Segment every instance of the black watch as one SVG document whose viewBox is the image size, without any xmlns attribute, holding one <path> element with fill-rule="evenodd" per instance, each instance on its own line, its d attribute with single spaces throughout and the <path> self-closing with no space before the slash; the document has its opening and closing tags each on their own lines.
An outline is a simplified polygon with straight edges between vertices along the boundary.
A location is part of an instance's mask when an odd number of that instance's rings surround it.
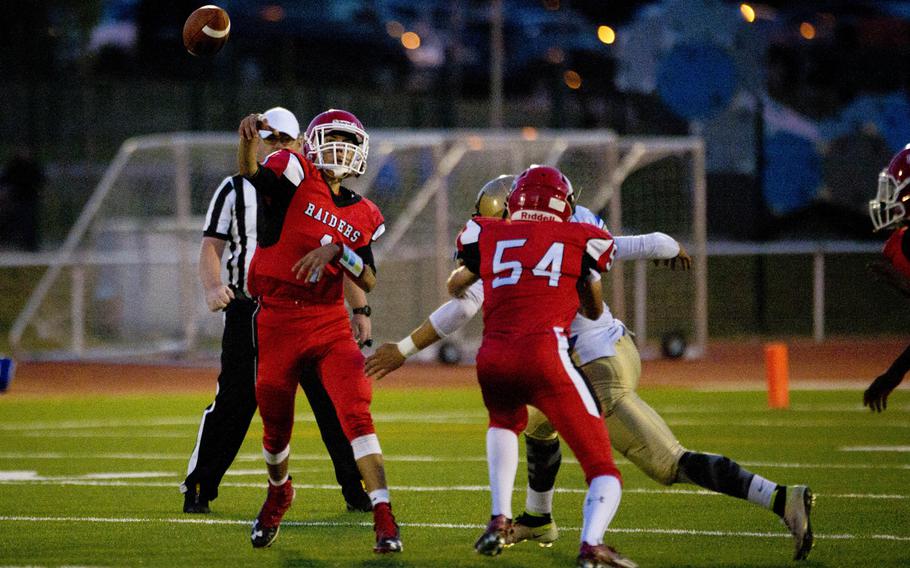
<svg viewBox="0 0 910 568">
<path fill-rule="evenodd" d="M 368 305 L 351 309 L 353 314 L 358 314 L 363 315 L 367 317 L 371 317 L 371 307 Z"/>
</svg>

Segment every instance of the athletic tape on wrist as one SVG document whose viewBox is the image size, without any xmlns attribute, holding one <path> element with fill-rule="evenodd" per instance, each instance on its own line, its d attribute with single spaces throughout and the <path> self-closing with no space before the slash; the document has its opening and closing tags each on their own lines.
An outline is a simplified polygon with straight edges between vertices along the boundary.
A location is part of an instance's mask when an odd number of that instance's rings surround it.
<svg viewBox="0 0 910 568">
<path fill-rule="evenodd" d="M 403 339 L 396 344 L 397 347 L 400 353 L 403 357 L 408 358 L 419 352 L 419 351 L 410 335 L 408 335 Z"/>
<path fill-rule="evenodd" d="M 364 267 L 363 259 L 355 252 L 346 245 L 342 245 L 342 251 L 338 261 L 341 266 L 357 278 L 362 274 Z"/>
</svg>

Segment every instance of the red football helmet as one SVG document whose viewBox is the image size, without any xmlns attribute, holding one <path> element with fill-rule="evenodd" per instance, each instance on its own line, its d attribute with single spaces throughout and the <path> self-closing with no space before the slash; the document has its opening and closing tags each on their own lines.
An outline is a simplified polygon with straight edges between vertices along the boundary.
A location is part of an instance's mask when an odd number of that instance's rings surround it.
<svg viewBox="0 0 910 568">
<path fill-rule="evenodd" d="M 350 175 L 359 176 L 365 172 L 369 146 L 369 137 L 362 124 L 356 116 L 346 110 L 330 109 L 313 118 L 306 130 L 304 152 L 317 168 L 329 170 L 338 178 Z M 328 134 L 342 134 L 347 138 L 343 141 L 325 141 Z"/>
<path fill-rule="evenodd" d="M 572 214 L 572 199 L 573 191 L 571 183 L 558 169 L 548 166 L 532 165 L 514 180 L 508 202 L 508 209 L 512 220 L 528 220 L 539 221 L 543 220 L 568 221 Z"/>
<path fill-rule="evenodd" d="M 897 226 L 910 215 L 910 210 L 906 204 L 910 199 L 910 144 L 909 144 L 894 156 L 887 167 L 879 174 L 876 198 L 869 201 L 869 212 L 875 230 Z"/>
</svg>

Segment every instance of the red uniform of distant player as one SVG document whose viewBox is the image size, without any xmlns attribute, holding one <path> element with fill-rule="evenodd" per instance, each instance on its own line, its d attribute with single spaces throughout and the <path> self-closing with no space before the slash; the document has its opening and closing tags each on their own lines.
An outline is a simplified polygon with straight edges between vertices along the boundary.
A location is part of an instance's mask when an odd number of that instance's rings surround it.
<svg viewBox="0 0 910 568">
<path fill-rule="evenodd" d="M 883 248 L 884 262 L 873 264 L 873 267 L 884 280 L 906 296 L 910 297 L 910 233 L 906 224 L 910 218 L 910 144 L 893 156 L 888 166 L 879 173 L 876 198 L 869 201 L 869 212 L 875 231 L 894 228 Z M 871 410 L 880 412 L 886 408 L 888 395 L 899 385 L 910 368 L 910 345 L 893 362 L 883 374 L 876 378 L 865 392 L 863 397 L 864 405 L 869 406 Z"/>
<path fill-rule="evenodd" d="M 294 493 L 287 473 L 296 391 L 300 374 L 315 374 L 332 400 L 372 502 L 376 535 L 375 552 L 399 552 L 402 548 L 398 527 L 391 512 L 381 451 L 370 414 L 371 386 L 364 373 L 364 358 L 354 340 L 343 300 L 344 274 L 367 292 L 375 285 L 375 269 L 370 244 L 384 232 L 383 218 L 376 205 L 340 185 L 343 178 L 364 173 L 369 139 L 357 117 L 347 111 L 329 110 L 314 117 L 306 131 L 306 156 L 285 149 L 269 156 L 261 167 L 256 161 L 252 140 L 258 140 L 257 127 L 269 128 L 259 115 L 250 115 L 241 122 L 240 171 L 251 181 L 262 198 L 259 246 L 250 265 L 248 287 L 260 304 L 256 317 L 258 358 L 256 395 L 264 430 L 263 445 L 270 481 L 268 496 L 253 526 L 251 541 L 255 548 L 270 546 L 277 535 L 281 519 L 290 506 Z"/>
<path fill-rule="evenodd" d="M 590 286 L 589 278 L 592 269 L 602 273 L 611 267 L 614 251 L 611 235 L 592 225 L 566 223 L 571 215 L 569 181 L 557 169 L 535 165 L 516 178 L 509 200 L 510 221 L 477 218 L 469 221 L 457 240 L 458 256 L 465 265 L 451 275 L 448 289 L 456 296 L 479 277 L 484 285 L 483 338 L 477 357 L 478 379 L 490 419 L 487 444 L 493 505 L 490 525 L 475 545 L 476 551 L 494 556 L 502 550 L 511 520 L 511 496 L 518 459 L 517 435 L 527 426 L 527 403 L 542 411 L 572 449 L 580 463 L 590 486 L 586 505 L 580 558 L 622 558 L 603 544 L 603 534 L 617 508 L 620 495 L 620 474 L 613 461 L 610 442 L 596 398 L 569 358 L 567 337 L 572 320 L 581 305 L 583 313 L 595 317 L 603 310 L 599 286 Z"/>
</svg>

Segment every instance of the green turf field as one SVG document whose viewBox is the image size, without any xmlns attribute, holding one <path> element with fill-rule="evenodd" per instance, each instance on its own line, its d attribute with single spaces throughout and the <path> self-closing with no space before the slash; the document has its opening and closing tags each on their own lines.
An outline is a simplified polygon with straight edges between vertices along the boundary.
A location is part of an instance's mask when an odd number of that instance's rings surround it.
<svg viewBox="0 0 910 568">
<path fill-rule="evenodd" d="M 346 512 L 308 408 L 300 411 L 292 445 L 291 470 L 299 493 L 272 548 L 254 551 L 248 542 L 249 525 L 264 497 L 266 483 L 258 440 L 261 430 L 258 416 L 209 516 L 182 515 L 178 488 L 195 438 L 200 412 L 209 401 L 206 395 L 160 397 L 17 399 L 12 392 L 0 400 L 0 566 L 370 566 L 461 566 L 518 567 L 573 566 L 578 543 L 584 485 L 578 464 L 567 458 L 560 475 L 554 510 L 562 538 L 549 550 L 524 542 L 496 558 L 478 557 L 471 547 L 489 516 L 484 449 L 485 413 L 476 389 L 392 391 L 379 386 L 375 391 L 374 414 L 386 459 L 394 506 L 406 547 L 401 555 L 378 557 L 372 553 L 371 515 Z M 861 407 L 859 391 L 792 392 L 790 411 L 766 410 L 764 393 L 645 390 L 642 394 L 663 415 L 686 447 L 725 454 L 778 483 L 808 483 L 818 495 L 813 518 L 817 546 L 804 566 L 910 566 L 910 402 L 905 391 L 896 393 L 885 415 L 873 415 Z M 783 566 L 791 564 L 792 544 L 784 526 L 769 512 L 748 503 L 703 492 L 691 486 L 661 487 L 619 458 L 625 481 L 623 500 L 605 540 L 644 566 Z M 523 508 L 525 477 L 522 462 L 516 483 L 515 514 Z"/>
</svg>

